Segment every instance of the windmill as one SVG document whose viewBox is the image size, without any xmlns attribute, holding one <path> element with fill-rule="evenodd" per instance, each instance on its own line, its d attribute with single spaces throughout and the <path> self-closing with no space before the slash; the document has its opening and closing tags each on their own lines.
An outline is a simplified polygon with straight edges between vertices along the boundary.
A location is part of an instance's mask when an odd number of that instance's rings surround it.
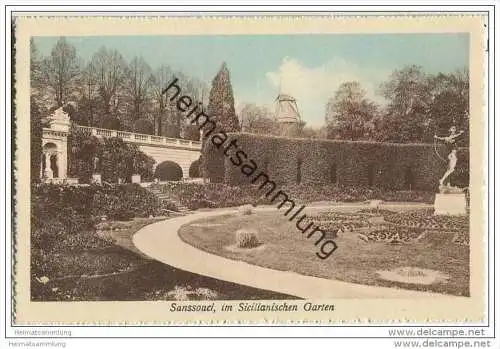
<svg viewBox="0 0 500 349">
<path fill-rule="evenodd" d="M 297 135 L 300 126 L 302 122 L 301 118 L 295 98 L 289 95 L 285 94 L 279 94 L 275 101 L 276 109 L 275 107 L 276 118 L 280 131 L 280 135 L 284 136 L 288 136 L 292 137 Z"/>
</svg>

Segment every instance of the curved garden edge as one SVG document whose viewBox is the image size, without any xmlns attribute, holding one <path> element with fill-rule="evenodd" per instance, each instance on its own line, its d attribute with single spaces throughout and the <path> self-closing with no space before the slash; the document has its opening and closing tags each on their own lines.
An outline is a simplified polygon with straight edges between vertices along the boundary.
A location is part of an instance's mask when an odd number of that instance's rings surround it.
<svg viewBox="0 0 500 349">
<path fill-rule="evenodd" d="M 200 212 L 151 224 L 139 230 L 133 237 L 133 244 L 145 254 L 161 262 L 183 270 L 222 280 L 257 288 L 287 294 L 306 299 L 359 298 L 398 298 L 423 297 L 458 298 L 456 296 L 375 286 L 370 286 L 303 275 L 296 273 L 265 268 L 240 261 L 228 259 L 200 250 L 186 243 L 179 237 L 178 232 L 181 226 L 199 219 L 217 216 L 237 212 L 237 208 L 226 208 Z M 276 210 L 276 207 L 257 207 L 255 211 L 265 211 Z M 360 207 L 367 207 L 367 205 L 360 205 Z M 324 206 L 324 208 L 336 206 Z"/>
</svg>

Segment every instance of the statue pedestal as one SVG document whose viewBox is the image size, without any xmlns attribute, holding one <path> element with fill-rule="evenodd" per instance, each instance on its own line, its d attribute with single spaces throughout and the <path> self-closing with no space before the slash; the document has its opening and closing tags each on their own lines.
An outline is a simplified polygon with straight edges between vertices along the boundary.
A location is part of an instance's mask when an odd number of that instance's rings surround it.
<svg viewBox="0 0 500 349">
<path fill-rule="evenodd" d="M 141 183 L 141 176 L 139 174 L 135 174 L 131 176 L 131 182 L 134 183 Z"/>
<path fill-rule="evenodd" d="M 434 215 L 461 215 L 466 214 L 466 198 L 464 193 L 449 193 L 445 194 L 436 194 L 434 205 Z"/>
<path fill-rule="evenodd" d="M 98 184 L 98 185 L 102 184 L 101 175 L 99 174 L 93 174 L 92 177 L 92 183 L 94 184 Z"/>
<path fill-rule="evenodd" d="M 44 170 L 43 174 L 43 178 L 46 180 L 49 180 L 53 178 L 53 171 L 48 167 Z"/>
</svg>

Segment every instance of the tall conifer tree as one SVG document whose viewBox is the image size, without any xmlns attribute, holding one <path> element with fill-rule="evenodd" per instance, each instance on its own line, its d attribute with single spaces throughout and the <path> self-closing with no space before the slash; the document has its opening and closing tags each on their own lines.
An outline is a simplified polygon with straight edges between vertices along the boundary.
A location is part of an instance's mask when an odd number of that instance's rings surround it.
<svg viewBox="0 0 500 349">
<path fill-rule="evenodd" d="M 232 88 L 230 81 L 230 75 L 226 63 L 223 63 L 219 71 L 213 80 L 209 96 L 209 101 L 207 111 L 208 114 L 217 125 L 216 132 L 237 132 L 241 130 L 238 118 L 236 115 L 234 104 L 234 98 Z M 204 151 L 201 157 L 201 167 L 204 179 L 210 179 L 211 182 L 222 182 L 224 178 L 224 155 L 216 149 L 212 149 L 208 152 Z M 210 147 L 209 138 L 203 140 L 203 147 Z"/>
<path fill-rule="evenodd" d="M 233 91 L 231 84 L 229 71 L 225 62 L 224 61 L 218 73 L 212 81 L 212 87 L 210 91 L 208 109 L 208 114 L 213 117 L 217 124 L 217 129 L 226 132 L 237 132 L 241 130 L 238 118 L 235 111 Z"/>
</svg>

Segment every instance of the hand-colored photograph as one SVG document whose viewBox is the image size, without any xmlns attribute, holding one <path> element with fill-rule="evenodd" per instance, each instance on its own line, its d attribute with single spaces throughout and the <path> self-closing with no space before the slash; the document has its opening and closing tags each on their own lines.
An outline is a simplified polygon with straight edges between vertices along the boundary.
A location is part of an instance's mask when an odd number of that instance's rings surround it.
<svg viewBox="0 0 500 349">
<path fill-rule="evenodd" d="M 34 37 L 30 40 L 32 177 L 31 298 L 40 301 L 142 300 L 207 300 L 394 297 L 469 297 L 468 143 L 469 111 L 468 33 L 450 34 L 165 36 L 87 37 Z"/>
</svg>

